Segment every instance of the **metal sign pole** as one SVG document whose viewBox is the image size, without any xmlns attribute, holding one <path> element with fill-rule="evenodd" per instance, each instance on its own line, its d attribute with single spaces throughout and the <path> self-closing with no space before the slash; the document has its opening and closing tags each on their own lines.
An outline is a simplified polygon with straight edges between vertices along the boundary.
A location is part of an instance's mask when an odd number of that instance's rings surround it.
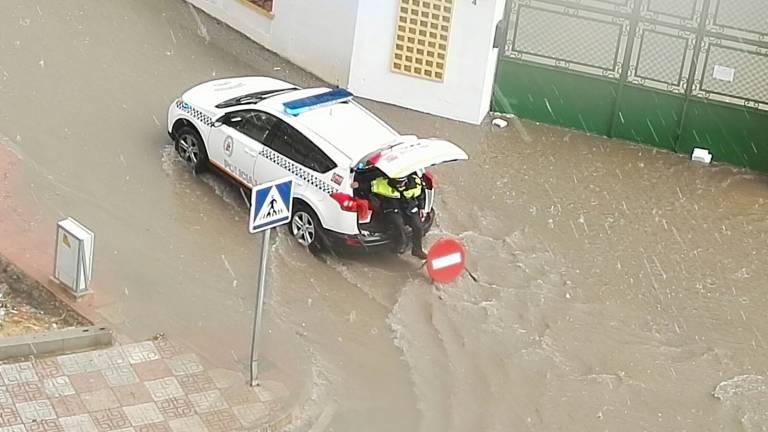
<svg viewBox="0 0 768 432">
<path fill-rule="evenodd" d="M 257 295 L 257 300 L 254 317 L 252 340 L 250 376 L 251 387 L 258 384 L 257 380 L 259 356 L 259 344 L 261 329 L 263 302 L 266 285 L 267 267 L 267 263 L 269 255 L 269 250 L 270 236 L 272 229 L 270 228 L 263 232 L 261 257 Z"/>
</svg>

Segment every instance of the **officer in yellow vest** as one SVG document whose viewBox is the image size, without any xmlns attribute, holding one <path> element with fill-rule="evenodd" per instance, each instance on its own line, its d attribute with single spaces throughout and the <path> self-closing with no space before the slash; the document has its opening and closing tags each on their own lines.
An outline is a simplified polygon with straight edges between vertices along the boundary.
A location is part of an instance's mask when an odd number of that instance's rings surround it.
<svg viewBox="0 0 768 432">
<path fill-rule="evenodd" d="M 384 176 L 374 179 L 371 183 L 371 191 L 374 197 L 380 201 L 386 221 L 395 228 L 397 236 L 396 253 L 403 253 L 407 243 L 406 224 L 412 228 L 412 255 L 421 259 L 426 259 L 426 254 L 423 249 L 423 241 L 424 231 L 422 221 L 424 217 L 425 197 L 422 179 L 415 172 L 405 177 L 392 179 Z"/>
</svg>

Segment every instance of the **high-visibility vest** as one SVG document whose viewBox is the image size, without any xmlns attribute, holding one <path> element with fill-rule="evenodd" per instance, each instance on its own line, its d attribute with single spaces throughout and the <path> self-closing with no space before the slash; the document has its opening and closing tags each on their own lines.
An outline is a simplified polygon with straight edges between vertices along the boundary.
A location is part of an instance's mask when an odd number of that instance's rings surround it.
<svg viewBox="0 0 768 432">
<path fill-rule="evenodd" d="M 410 199 L 418 197 L 422 192 L 422 182 L 420 178 L 414 176 L 415 182 L 415 186 L 409 189 L 405 188 L 406 189 L 399 190 L 390 186 L 386 177 L 378 177 L 371 182 L 371 189 L 372 193 L 386 197 L 395 199 L 404 198 Z"/>
</svg>

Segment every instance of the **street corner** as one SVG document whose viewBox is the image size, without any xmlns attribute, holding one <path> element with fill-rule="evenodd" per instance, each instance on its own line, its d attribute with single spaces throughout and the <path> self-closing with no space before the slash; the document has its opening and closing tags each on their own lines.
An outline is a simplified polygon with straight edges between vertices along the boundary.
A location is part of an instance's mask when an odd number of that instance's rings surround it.
<svg viewBox="0 0 768 432">
<path fill-rule="evenodd" d="M 284 430 L 292 425 L 294 416 L 287 403 L 289 399 L 287 388 L 277 381 L 265 380 L 261 386 L 250 387 L 243 373 L 222 369 L 209 369 L 198 356 L 162 336 L 154 340 L 118 345 L 107 348 L 0 364 L 0 431 L 30 430 L 44 422 L 44 430 L 83 431 L 112 430 L 234 432 Z"/>
</svg>

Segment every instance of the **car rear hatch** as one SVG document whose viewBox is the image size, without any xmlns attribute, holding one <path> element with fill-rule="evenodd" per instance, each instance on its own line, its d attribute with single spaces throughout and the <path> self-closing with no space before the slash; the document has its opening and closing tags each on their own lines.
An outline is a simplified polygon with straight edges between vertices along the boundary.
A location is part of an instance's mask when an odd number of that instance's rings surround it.
<svg viewBox="0 0 768 432">
<path fill-rule="evenodd" d="M 434 200 L 434 178 L 430 173 L 426 172 L 426 168 L 448 162 L 468 159 L 468 155 L 456 145 L 448 141 L 437 139 L 419 139 L 414 136 L 402 136 L 397 142 L 386 146 L 364 157 L 355 167 L 357 181 L 362 184 L 361 190 L 370 191 L 370 181 L 374 178 L 383 174 L 391 178 L 403 177 L 415 172 L 422 176 L 425 181 L 425 209 L 431 221 L 431 213 Z M 357 206 L 358 214 L 358 226 L 364 236 L 390 230 L 378 213 L 368 208 L 368 192 L 357 195 L 366 203 L 362 206 Z"/>
<path fill-rule="evenodd" d="M 358 169 L 374 166 L 390 178 L 404 177 L 411 173 L 433 166 L 448 162 L 468 159 L 468 155 L 460 148 L 449 141 L 438 139 L 419 139 L 413 136 L 404 136 L 394 144 L 387 146 L 363 158 L 357 166 Z"/>
</svg>

